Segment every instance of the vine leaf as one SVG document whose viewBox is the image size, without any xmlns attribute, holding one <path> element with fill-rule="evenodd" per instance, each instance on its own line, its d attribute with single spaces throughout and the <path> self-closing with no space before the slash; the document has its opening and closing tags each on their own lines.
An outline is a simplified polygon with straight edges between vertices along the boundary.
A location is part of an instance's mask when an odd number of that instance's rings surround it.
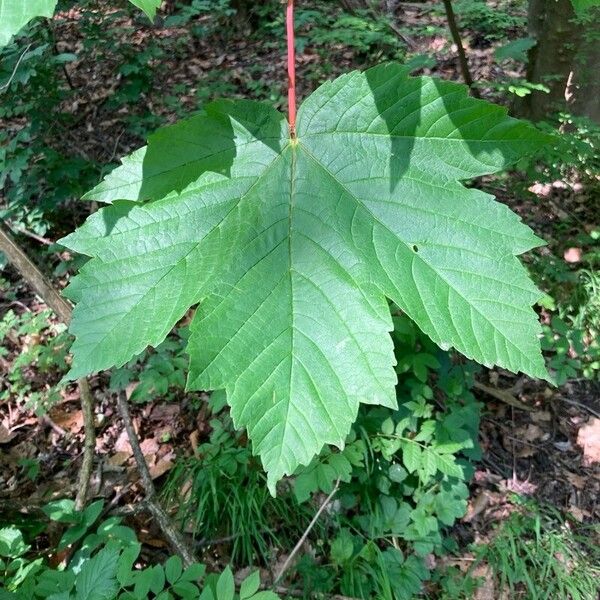
<svg viewBox="0 0 600 600">
<path fill-rule="evenodd" d="M 0 48 L 6 46 L 15 34 L 30 21 L 36 17 L 52 17 L 58 0 L 0 0 Z"/>
<path fill-rule="evenodd" d="M 201 303 L 191 326 L 189 389 L 225 389 L 235 425 L 246 427 L 268 473 L 271 490 L 278 479 L 310 461 L 326 442 L 342 447 L 361 402 L 395 407 L 395 379 L 389 298 L 441 347 L 452 347 L 482 363 L 547 378 L 538 340 L 540 327 L 531 306 L 540 296 L 516 256 L 542 243 L 516 215 L 481 191 L 465 188 L 459 181 L 499 170 L 550 141 L 531 126 L 507 117 L 505 109 L 467 97 L 466 87 L 425 77 L 410 78 L 405 68 L 391 64 L 343 76 L 318 88 L 300 107 L 295 141 L 289 138 L 285 117 L 271 107 L 251 101 L 214 103 L 201 115 L 161 131 L 110 175 L 89 197 L 114 203 L 93 215 L 61 243 L 91 258 L 66 291 L 76 304 L 71 330 L 76 335 L 70 379 L 124 363 L 148 345 L 156 346 L 191 306 Z"/>
</svg>

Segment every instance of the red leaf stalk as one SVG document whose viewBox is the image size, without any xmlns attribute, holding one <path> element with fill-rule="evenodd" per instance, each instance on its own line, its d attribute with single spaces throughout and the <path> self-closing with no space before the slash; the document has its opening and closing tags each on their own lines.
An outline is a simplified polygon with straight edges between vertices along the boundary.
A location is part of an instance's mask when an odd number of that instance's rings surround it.
<svg viewBox="0 0 600 600">
<path fill-rule="evenodd" d="M 289 82 L 288 91 L 288 103 L 289 121 L 290 137 L 295 140 L 296 134 L 296 73 L 295 42 L 294 19 L 294 0 L 288 0 L 287 5 L 286 17 L 287 35 L 287 47 L 288 69 Z"/>
</svg>

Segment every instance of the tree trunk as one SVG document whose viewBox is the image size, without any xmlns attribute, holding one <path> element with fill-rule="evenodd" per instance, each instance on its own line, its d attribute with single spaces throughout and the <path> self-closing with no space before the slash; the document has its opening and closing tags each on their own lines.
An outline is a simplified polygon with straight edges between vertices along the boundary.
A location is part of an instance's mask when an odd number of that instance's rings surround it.
<svg viewBox="0 0 600 600">
<path fill-rule="evenodd" d="M 529 0 L 528 23 L 528 34 L 538 42 L 529 52 L 527 74 L 527 80 L 534 83 L 541 83 L 549 89 L 549 93 L 537 91 L 516 101 L 515 112 L 534 121 L 546 118 L 554 112 L 562 111 L 589 116 L 598 120 L 600 110 L 598 77 L 593 70 L 598 68 L 600 53 L 600 43 L 585 32 L 587 28 L 578 22 L 570 0 Z"/>
<path fill-rule="evenodd" d="M 542 83 L 550 89 L 549 93 L 536 91 L 517 101 L 516 112 L 520 115 L 533 120 L 543 119 L 556 110 L 566 110 L 565 92 L 575 56 L 578 35 L 573 20 L 575 16 L 570 0 L 530 0 L 528 14 L 528 35 L 537 40 L 537 44 L 529 52 L 527 74 L 527 80 L 534 83 Z"/>
<path fill-rule="evenodd" d="M 600 10 L 594 10 L 594 18 L 586 28 L 582 29 L 581 40 L 573 70 L 568 82 L 567 93 L 567 99 L 570 111 L 574 114 L 580 116 L 586 116 L 600 125 L 600 41 L 597 30 L 592 23 L 598 23 L 600 18 Z"/>
</svg>

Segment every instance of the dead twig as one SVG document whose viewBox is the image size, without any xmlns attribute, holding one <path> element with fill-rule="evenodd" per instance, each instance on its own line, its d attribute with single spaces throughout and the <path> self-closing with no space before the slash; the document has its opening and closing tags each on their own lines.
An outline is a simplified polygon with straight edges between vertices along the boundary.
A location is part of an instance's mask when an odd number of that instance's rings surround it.
<svg viewBox="0 0 600 600">
<path fill-rule="evenodd" d="M 338 478 L 331 492 L 323 502 L 301 537 L 284 563 L 274 580 L 274 585 L 279 582 L 289 567 L 295 557 L 300 550 L 307 538 L 310 532 L 314 527 L 320 516 L 329 504 L 339 489 L 340 479 Z"/>
<path fill-rule="evenodd" d="M 188 566 L 195 562 L 195 557 L 187 542 L 172 524 L 171 519 L 156 500 L 156 490 L 146 462 L 136 433 L 134 429 L 129 411 L 128 402 L 123 391 L 117 395 L 117 407 L 127 434 L 145 493 L 144 505 L 150 514 L 154 517 L 163 533 L 172 547 L 181 557 L 185 565 Z"/>
<path fill-rule="evenodd" d="M 49 246 L 53 244 L 51 240 L 27 230 L 21 227 L 18 227 L 10 221 L 6 221 L 6 223 L 13 232 L 24 235 L 31 238 L 38 242 Z"/>
<path fill-rule="evenodd" d="M 68 325 L 71 321 L 72 309 L 69 303 L 61 296 L 48 279 L 19 246 L 8 232 L 0 225 L 0 249 L 5 255 L 9 261 L 19 272 L 24 279 L 54 312 L 62 322 Z"/>
<path fill-rule="evenodd" d="M 535 409 L 520 401 L 512 394 L 512 390 L 505 390 L 494 388 L 475 381 L 473 387 L 502 402 L 519 409 L 527 411 L 532 411 Z"/>
<path fill-rule="evenodd" d="M 413 40 L 403 32 L 401 30 L 394 22 L 394 15 L 388 12 L 387 16 L 386 25 L 402 42 L 404 42 L 409 49 L 415 49 L 417 45 L 414 40 Z M 340 3 L 344 9 L 353 15 L 357 15 L 356 9 L 350 3 L 345 0 L 340 0 Z M 361 10 L 366 10 L 373 19 L 377 21 L 378 16 L 372 6 L 368 3 L 364 3 Z"/>
<path fill-rule="evenodd" d="M 127 432 L 146 495 L 145 506 L 148 511 L 155 518 L 166 538 L 188 566 L 194 562 L 194 558 L 185 541 L 173 526 L 168 516 L 155 500 L 156 492 L 146 463 L 131 421 L 126 399 L 120 394 L 118 400 L 119 411 Z M 65 324 L 69 325 L 72 315 L 72 307 L 58 292 L 37 266 L 29 258 L 4 228 L 0 225 L 0 249 L 25 280 Z M 85 430 L 83 461 L 79 478 L 76 505 L 80 508 L 84 507 L 92 469 L 95 444 L 93 401 L 88 382 L 85 378 L 78 380 Z"/>
<path fill-rule="evenodd" d="M 84 443 L 83 456 L 80 474 L 78 480 L 78 489 L 75 501 L 76 510 L 81 511 L 84 507 L 86 503 L 90 480 L 93 467 L 93 463 L 95 447 L 95 423 L 93 405 L 93 399 L 87 378 L 82 378 L 78 380 L 79 391 L 84 423 Z M 88 432 L 92 432 L 91 436 Z"/>
<path fill-rule="evenodd" d="M 600 419 L 600 413 L 592 408 L 583 403 L 560 396 L 559 400 L 568 404 L 578 407 L 587 412 L 596 418 Z"/>
</svg>

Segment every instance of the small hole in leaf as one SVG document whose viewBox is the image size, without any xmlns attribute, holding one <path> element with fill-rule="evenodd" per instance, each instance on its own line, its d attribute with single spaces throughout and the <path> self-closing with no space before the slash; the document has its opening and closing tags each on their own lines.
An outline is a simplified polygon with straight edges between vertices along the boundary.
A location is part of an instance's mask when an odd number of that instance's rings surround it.
<svg viewBox="0 0 600 600">
<path fill-rule="evenodd" d="M 413 245 L 412 248 L 414 252 L 418 252 L 419 250 L 418 246 L 417 245 Z"/>
</svg>

